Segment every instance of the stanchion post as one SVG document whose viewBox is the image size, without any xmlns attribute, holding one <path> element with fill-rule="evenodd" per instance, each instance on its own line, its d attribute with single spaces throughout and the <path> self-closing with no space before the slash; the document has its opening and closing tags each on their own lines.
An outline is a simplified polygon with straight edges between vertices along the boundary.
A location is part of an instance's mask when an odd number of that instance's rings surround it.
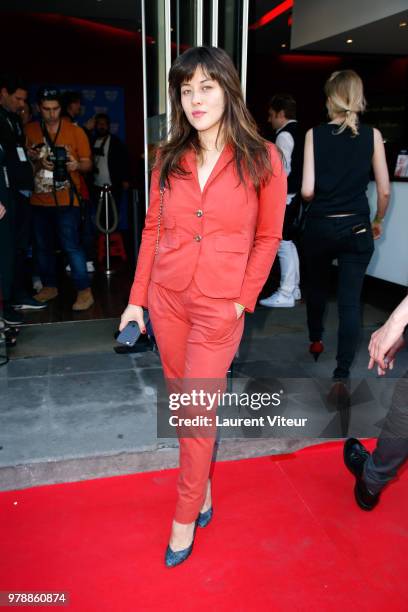
<svg viewBox="0 0 408 612">
<path fill-rule="evenodd" d="M 105 212 L 105 233 L 106 255 L 106 266 L 105 273 L 108 277 L 114 272 L 110 267 L 110 252 L 109 229 L 109 199 L 111 195 L 110 189 L 110 185 L 104 185 L 103 190 L 104 194 Z"/>
</svg>

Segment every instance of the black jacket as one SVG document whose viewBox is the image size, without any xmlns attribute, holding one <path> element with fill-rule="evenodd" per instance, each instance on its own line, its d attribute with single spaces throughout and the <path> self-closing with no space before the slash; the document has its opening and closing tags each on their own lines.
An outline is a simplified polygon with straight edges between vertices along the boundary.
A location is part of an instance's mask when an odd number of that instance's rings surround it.
<svg viewBox="0 0 408 612">
<path fill-rule="evenodd" d="M 18 155 L 17 147 L 25 148 L 25 135 L 19 117 L 14 113 L 10 113 L 0 106 L 0 141 L 5 153 L 5 163 L 7 170 L 11 189 L 17 191 L 23 190 L 32 191 L 34 187 L 32 166 L 26 155 L 26 161 L 21 161 Z"/>
<path fill-rule="evenodd" d="M 301 189 L 303 169 L 303 164 L 304 144 L 305 136 L 297 121 L 288 123 L 274 134 L 274 142 L 276 142 L 277 136 L 286 131 L 293 137 L 294 143 L 294 147 L 291 159 L 291 171 L 288 177 L 288 194 L 299 193 Z"/>
</svg>

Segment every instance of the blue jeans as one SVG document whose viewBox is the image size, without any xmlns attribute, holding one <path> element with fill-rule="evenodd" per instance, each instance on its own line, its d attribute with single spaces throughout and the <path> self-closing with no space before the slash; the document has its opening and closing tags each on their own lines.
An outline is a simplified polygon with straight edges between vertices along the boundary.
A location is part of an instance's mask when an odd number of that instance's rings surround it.
<svg viewBox="0 0 408 612">
<path fill-rule="evenodd" d="M 56 255 L 55 251 L 58 243 L 67 256 L 71 269 L 71 275 L 77 290 L 83 290 L 90 286 L 86 265 L 85 254 L 80 242 L 80 213 L 79 208 L 71 206 L 50 207 L 38 206 L 33 206 L 34 215 L 33 220 L 34 234 L 39 272 L 43 285 L 49 287 L 57 287 Z"/>
</svg>

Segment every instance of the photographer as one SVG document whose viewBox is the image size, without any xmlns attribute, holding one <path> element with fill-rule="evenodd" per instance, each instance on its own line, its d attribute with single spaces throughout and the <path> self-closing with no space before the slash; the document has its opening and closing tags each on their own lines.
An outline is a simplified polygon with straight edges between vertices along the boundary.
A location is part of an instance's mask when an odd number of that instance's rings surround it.
<svg viewBox="0 0 408 612">
<path fill-rule="evenodd" d="M 89 172 L 92 167 L 90 146 L 85 132 L 80 128 L 61 116 L 60 94 L 56 89 L 44 88 L 39 91 L 37 99 L 42 120 L 26 125 L 26 135 L 29 155 L 35 166 L 34 179 L 35 187 L 31 198 L 34 214 L 34 230 L 39 270 L 43 287 L 35 299 L 42 303 L 52 300 L 58 295 L 54 238 L 57 236 L 60 245 L 68 258 L 72 273 L 72 278 L 79 294 L 72 308 L 76 311 L 86 310 L 94 303 L 86 267 L 86 258 L 80 243 L 81 204 L 80 191 L 80 173 Z"/>
<path fill-rule="evenodd" d="M 93 260 L 95 256 L 95 240 L 93 223 L 91 219 L 92 214 L 89 188 L 85 176 L 80 173 L 80 192 L 83 203 L 83 223 L 81 237 L 87 260 L 87 272 L 94 272 L 95 269 Z M 62 98 L 62 117 L 66 119 L 75 125 L 78 125 L 78 120 L 81 114 L 81 95 L 79 91 L 64 91 Z M 68 264 L 65 269 L 70 272 L 70 265 Z M 89 136 L 86 127 L 84 130 L 89 139 Z"/>
</svg>

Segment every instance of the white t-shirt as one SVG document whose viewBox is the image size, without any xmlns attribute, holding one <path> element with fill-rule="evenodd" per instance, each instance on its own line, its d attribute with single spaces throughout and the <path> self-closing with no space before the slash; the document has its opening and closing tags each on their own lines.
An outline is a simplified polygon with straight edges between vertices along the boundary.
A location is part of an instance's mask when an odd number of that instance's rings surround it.
<svg viewBox="0 0 408 612">
<path fill-rule="evenodd" d="M 110 134 L 106 139 L 103 149 L 104 154 L 103 156 L 97 155 L 94 156 L 94 162 L 95 166 L 98 171 L 95 175 L 94 184 L 98 186 L 102 187 L 106 184 L 111 185 L 111 179 L 108 166 L 108 155 L 110 143 Z M 95 141 L 94 148 L 98 148 L 102 146 L 105 137 L 99 138 Z"/>
<path fill-rule="evenodd" d="M 291 134 L 287 131 L 281 132 L 289 123 L 297 121 L 295 120 L 288 120 L 277 132 L 277 136 L 275 142 L 276 146 L 282 151 L 283 155 L 283 163 L 286 174 L 289 176 L 291 169 L 291 161 L 292 155 L 294 148 L 294 140 Z M 286 204 L 290 204 L 296 194 L 288 194 Z"/>
</svg>

